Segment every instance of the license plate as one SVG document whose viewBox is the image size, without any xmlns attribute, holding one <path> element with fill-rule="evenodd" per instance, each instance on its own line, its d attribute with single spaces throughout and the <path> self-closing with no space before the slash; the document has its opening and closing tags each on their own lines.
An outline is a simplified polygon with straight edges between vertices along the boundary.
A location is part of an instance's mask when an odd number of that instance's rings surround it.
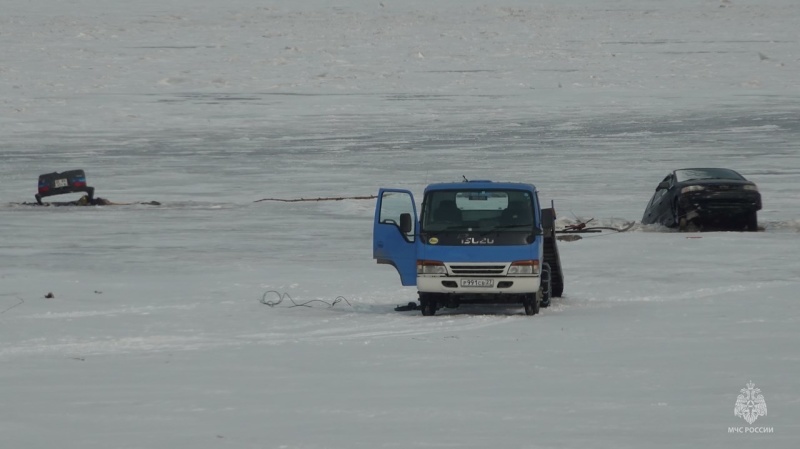
<svg viewBox="0 0 800 449">
<path fill-rule="evenodd" d="M 56 188 L 67 187 L 68 185 L 68 181 L 65 177 L 64 179 L 56 179 L 54 182 L 54 187 Z"/>
<path fill-rule="evenodd" d="M 494 279 L 461 279 L 461 287 L 494 287 Z"/>
</svg>

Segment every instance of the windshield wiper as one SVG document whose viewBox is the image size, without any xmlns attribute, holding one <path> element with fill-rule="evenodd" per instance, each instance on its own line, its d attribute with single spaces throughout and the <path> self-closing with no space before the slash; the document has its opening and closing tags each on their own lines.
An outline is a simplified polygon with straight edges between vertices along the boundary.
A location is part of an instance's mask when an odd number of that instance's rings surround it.
<svg viewBox="0 0 800 449">
<path fill-rule="evenodd" d="M 422 233 L 433 234 L 437 234 L 442 232 L 458 230 L 465 230 L 465 226 L 461 225 L 453 225 L 440 229 L 435 229 L 433 230 L 429 229 L 425 229 L 421 231 Z"/>
</svg>

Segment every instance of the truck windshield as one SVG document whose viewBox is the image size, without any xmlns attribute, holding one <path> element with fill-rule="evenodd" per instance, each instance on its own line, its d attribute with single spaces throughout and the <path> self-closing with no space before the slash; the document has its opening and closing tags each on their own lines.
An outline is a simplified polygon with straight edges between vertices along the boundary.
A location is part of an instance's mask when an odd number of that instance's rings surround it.
<svg viewBox="0 0 800 449">
<path fill-rule="evenodd" d="M 461 190 L 453 190 L 431 191 L 426 195 L 422 212 L 422 232 L 459 231 L 489 232 L 498 231 L 529 231 L 535 227 L 531 192 L 518 190 L 478 190 L 465 189 Z"/>
</svg>

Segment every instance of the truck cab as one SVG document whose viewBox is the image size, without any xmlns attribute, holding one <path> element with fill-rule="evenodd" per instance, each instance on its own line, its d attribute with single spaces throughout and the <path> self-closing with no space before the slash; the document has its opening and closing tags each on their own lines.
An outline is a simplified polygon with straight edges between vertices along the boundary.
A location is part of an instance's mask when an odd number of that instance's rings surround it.
<svg viewBox="0 0 800 449">
<path fill-rule="evenodd" d="M 442 307 L 456 308 L 461 304 L 521 304 L 528 315 L 538 314 L 540 306 L 549 306 L 551 296 L 561 296 L 563 281 L 553 228 L 554 212 L 550 209 L 542 210 L 535 185 L 482 180 L 456 183 L 439 183 L 426 186 L 419 214 L 412 194 L 409 190 L 382 188 L 379 192 L 375 213 L 373 239 L 373 256 L 379 264 L 388 264 L 395 267 L 400 276 L 402 285 L 417 286 L 422 315 L 433 315 Z"/>
</svg>

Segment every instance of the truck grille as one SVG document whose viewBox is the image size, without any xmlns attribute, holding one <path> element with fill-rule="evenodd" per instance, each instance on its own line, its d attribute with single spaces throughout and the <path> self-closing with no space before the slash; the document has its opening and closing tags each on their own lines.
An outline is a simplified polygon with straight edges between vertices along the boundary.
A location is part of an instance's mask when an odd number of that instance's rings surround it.
<svg viewBox="0 0 800 449">
<path fill-rule="evenodd" d="M 458 276 L 499 276 L 504 274 L 506 270 L 506 264 L 452 264 L 448 266 L 451 273 Z"/>
</svg>

